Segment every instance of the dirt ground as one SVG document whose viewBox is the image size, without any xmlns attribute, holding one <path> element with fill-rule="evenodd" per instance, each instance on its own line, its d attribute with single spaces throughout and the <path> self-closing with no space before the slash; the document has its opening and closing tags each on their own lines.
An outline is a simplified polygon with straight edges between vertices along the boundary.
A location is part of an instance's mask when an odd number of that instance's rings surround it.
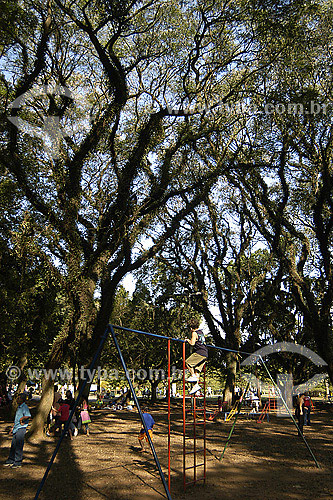
<svg viewBox="0 0 333 500">
<path fill-rule="evenodd" d="M 183 490 L 182 419 L 181 406 L 174 405 L 172 411 L 171 462 L 171 496 L 173 500 L 211 500 L 215 499 L 232 500 L 263 500 L 270 499 L 315 500 L 333 500 L 333 458 L 332 425 L 333 408 L 323 406 L 314 412 L 310 426 L 305 427 L 305 436 L 320 466 L 319 470 L 306 447 L 299 437 L 291 419 L 272 416 L 269 423 L 260 424 L 241 416 L 236 423 L 235 431 L 222 461 L 218 461 L 229 433 L 232 423 L 218 422 L 207 422 L 207 476 L 205 485 L 202 481 Z M 72 441 L 65 437 L 39 497 L 42 500 L 130 500 L 157 500 L 166 496 L 153 458 L 149 452 L 139 453 L 137 437 L 140 425 L 137 411 L 123 411 L 100 410 L 92 412 L 91 436 L 79 435 Z M 0 466 L 0 500 L 33 500 L 57 442 L 54 438 L 46 438 L 40 443 L 25 442 L 23 468 L 14 470 Z M 154 444 L 163 470 L 167 476 L 167 410 L 165 404 L 158 404 L 151 412 L 157 424 L 154 430 Z M 11 423 L 2 421 L 0 425 L 1 463 L 7 459 L 11 438 L 6 434 Z M 187 480 L 193 480 L 193 469 L 189 469 Z M 202 476 L 203 466 L 197 471 L 198 477 Z M 191 457 L 187 456 L 186 466 L 190 466 Z M 191 439 L 186 443 L 190 450 Z"/>
</svg>

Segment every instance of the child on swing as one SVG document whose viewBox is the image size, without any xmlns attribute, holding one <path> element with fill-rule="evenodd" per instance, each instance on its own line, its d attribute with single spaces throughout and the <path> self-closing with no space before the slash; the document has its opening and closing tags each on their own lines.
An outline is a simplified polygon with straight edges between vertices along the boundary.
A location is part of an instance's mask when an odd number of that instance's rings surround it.
<svg viewBox="0 0 333 500">
<path fill-rule="evenodd" d="M 144 408 L 142 411 L 143 417 L 148 430 L 149 435 L 152 440 L 153 434 L 153 427 L 155 424 L 155 422 L 153 418 L 149 412 L 148 408 Z M 139 434 L 138 438 L 140 446 L 140 451 L 143 452 L 144 450 L 144 439 L 147 443 L 149 441 L 148 440 L 145 429 L 146 428 L 142 427 Z"/>
</svg>

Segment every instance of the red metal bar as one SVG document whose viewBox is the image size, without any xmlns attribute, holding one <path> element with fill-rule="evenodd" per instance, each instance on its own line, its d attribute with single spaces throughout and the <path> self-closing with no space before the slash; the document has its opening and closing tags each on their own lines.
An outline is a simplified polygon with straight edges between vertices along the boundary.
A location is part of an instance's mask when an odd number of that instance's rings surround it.
<svg viewBox="0 0 333 500">
<path fill-rule="evenodd" d="M 186 402 L 185 395 L 185 368 L 186 370 L 185 361 L 186 350 L 185 347 L 186 344 L 184 340 L 183 345 L 183 484 L 184 492 L 186 489 L 186 450 L 185 435 L 186 425 L 185 427 L 186 415 L 185 406 Z"/>
<path fill-rule="evenodd" d="M 204 376 L 204 474 L 203 479 L 205 483 L 206 481 L 206 369 L 205 364 L 203 368 Z"/>
<path fill-rule="evenodd" d="M 203 477 L 201 478 L 199 478 L 195 481 L 191 481 L 186 483 L 186 485 L 190 485 L 202 480 L 205 481 L 205 478 Z"/>
<path fill-rule="evenodd" d="M 193 468 L 196 469 L 197 467 L 204 466 L 204 463 L 200 464 L 195 465 L 197 466 L 192 466 L 186 467 L 186 470 L 193 469 Z M 195 482 L 194 480 L 193 482 Z"/>
<path fill-rule="evenodd" d="M 170 367 L 171 351 L 171 342 L 169 338 L 168 341 L 168 485 L 169 491 L 170 493 L 171 471 L 170 459 L 171 441 L 171 408 L 170 404 L 171 390 L 171 371 Z"/>
<path fill-rule="evenodd" d="M 194 483 L 196 480 L 196 398 L 194 394 L 193 403 L 193 431 L 194 449 L 194 478 Z"/>
</svg>

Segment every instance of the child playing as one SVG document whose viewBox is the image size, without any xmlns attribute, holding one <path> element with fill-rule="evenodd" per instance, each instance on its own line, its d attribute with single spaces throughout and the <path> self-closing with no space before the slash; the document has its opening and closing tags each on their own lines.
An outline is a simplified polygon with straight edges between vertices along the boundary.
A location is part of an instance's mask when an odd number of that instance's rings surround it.
<svg viewBox="0 0 333 500">
<path fill-rule="evenodd" d="M 208 358 L 208 350 L 205 344 L 205 338 L 203 332 L 199 328 L 199 322 L 196 318 L 192 318 L 189 322 L 188 327 L 191 331 L 191 339 L 186 338 L 185 341 L 194 347 L 194 351 L 185 361 L 186 366 L 189 371 L 191 376 L 186 381 L 195 383 L 189 394 L 193 395 L 202 389 L 201 388 L 198 382 L 200 377 L 201 372 Z"/>
<path fill-rule="evenodd" d="M 218 398 L 217 403 L 218 407 L 214 412 L 214 413 L 209 416 L 208 419 L 209 421 L 214 420 L 217 415 L 221 412 L 223 411 L 223 404 L 221 396 L 218 396 Z"/>
<path fill-rule="evenodd" d="M 304 416 L 304 425 L 310 425 L 310 420 L 311 404 L 311 399 L 308 393 L 309 392 L 305 392 L 304 397 L 304 412 L 303 410 Z"/>
<path fill-rule="evenodd" d="M 155 423 L 155 422 L 152 416 L 148 413 L 148 409 L 144 409 L 143 412 L 143 417 L 147 427 L 149 434 L 149 435 L 152 440 L 153 432 L 153 427 Z M 144 451 L 144 438 L 148 443 L 148 437 L 147 439 L 145 428 L 144 430 L 144 426 L 140 431 L 138 438 L 140 444 L 141 450 L 139 451 Z"/>
<path fill-rule="evenodd" d="M 57 420 L 55 425 L 54 428 L 54 434 L 56 434 L 56 432 L 59 428 L 61 431 L 63 424 L 65 427 L 65 425 L 69 418 L 70 412 L 70 406 L 66 399 L 65 401 L 64 401 L 60 399 L 59 402 L 59 408 L 58 412 L 59 420 Z M 72 423 L 70 423 L 68 429 L 68 433 L 70 437 L 71 440 L 73 440 L 73 427 L 74 427 Z"/>
<path fill-rule="evenodd" d="M 86 398 L 83 398 L 81 408 L 80 414 L 81 422 L 85 427 L 85 432 L 88 437 L 89 435 L 89 424 L 91 421 L 90 417 L 89 412 L 88 413 L 89 407 L 88 402 Z"/>
</svg>

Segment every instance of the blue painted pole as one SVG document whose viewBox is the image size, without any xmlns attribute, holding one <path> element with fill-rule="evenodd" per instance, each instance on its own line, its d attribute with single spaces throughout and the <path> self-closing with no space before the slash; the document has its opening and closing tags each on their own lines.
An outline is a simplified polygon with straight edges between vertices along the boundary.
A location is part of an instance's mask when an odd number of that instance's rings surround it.
<svg viewBox="0 0 333 500">
<path fill-rule="evenodd" d="M 110 329 L 117 351 L 124 370 L 126 378 L 130 388 L 134 401 L 139 413 L 148 441 L 154 457 L 155 462 L 157 467 L 165 490 L 168 500 L 172 500 L 165 478 L 162 470 L 151 438 L 145 421 L 143 417 L 142 411 L 130 378 L 129 373 L 120 348 L 112 325 L 110 325 Z"/>
<path fill-rule="evenodd" d="M 261 355 L 260 356 L 260 360 L 273 385 L 282 401 L 284 406 L 298 431 L 298 433 L 302 439 L 311 455 L 318 469 L 320 466 L 313 452 L 303 434 L 300 429 L 287 404 L 282 394 L 280 389 L 275 382 L 270 373 Z"/>
<path fill-rule="evenodd" d="M 64 438 L 68 429 L 76 408 L 81 398 L 87 383 L 88 378 L 84 378 L 84 380 L 68 419 L 64 427 L 64 429 L 59 439 L 55 449 L 46 470 L 33 500 L 37 500 L 42 489 L 46 481 L 49 472 L 55 459 Z M 94 367 L 101 352 L 105 342 L 107 340 L 108 334 L 110 330 L 110 326 L 108 325 L 101 339 L 99 346 L 91 363 L 87 371 L 91 375 L 93 372 Z"/>
<path fill-rule="evenodd" d="M 157 338 L 166 340 L 170 340 L 180 342 L 184 342 L 184 340 L 182 339 L 169 337 L 161 335 L 149 333 L 149 332 L 140 331 L 114 325 L 110 325 L 110 327 L 120 330 L 134 333 L 141 334 Z M 206 347 L 215 349 L 229 352 L 233 352 L 239 354 L 253 355 L 253 353 L 248 353 L 248 352 L 230 349 L 224 348 L 218 346 L 210 345 L 206 344 Z M 260 356 L 258 354 L 258 361 Z"/>
</svg>

